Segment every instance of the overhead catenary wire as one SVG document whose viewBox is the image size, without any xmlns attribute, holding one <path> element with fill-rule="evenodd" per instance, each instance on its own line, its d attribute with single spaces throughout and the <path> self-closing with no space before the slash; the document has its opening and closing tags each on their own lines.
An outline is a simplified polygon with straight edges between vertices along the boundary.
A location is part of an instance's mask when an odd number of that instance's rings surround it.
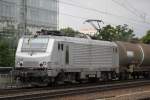
<svg viewBox="0 0 150 100">
<path fill-rule="evenodd" d="M 62 15 L 64 15 L 76 18 L 83 19 L 90 19 L 88 18 L 84 18 L 80 16 L 75 16 L 71 14 L 66 13 L 68 14 L 64 13 L 66 14 L 62 13 L 59 13 Z M 132 24 L 138 24 L 139 25 L 141 23 L 136 23 L 136 22 L 132 20 L 131 19 L 129 23 Z M 114 24 L 111 22 L 112 23 L 110 24 L 116 25 Z M 110 22 L 108 22 L 108 20 L 107 23 L 109 23 L 111 23 Z M 71 7 L 73 5 L 72 3 Z M 142 25 L 141 25 L 139 26 L 144 26 Z M 147 28 L 149 28 L 148 26 Z M 71 1 L 72 1 L 73 0 L 71 0 Z M 67 4 L 68 6 L 68 3 Z M 76 7 L 76 6 L 75 5 L 75 7 Z M 86 10 L 87 10 L 87 9 L 86 8 Z M 129 20 L 128 19 L 128 21 L 129 21 Z M 106 22 L 107 21 L 105 21 L 105 22 Z M 131 21 L 132 21 L 132 22 L 131 23 Z M 142 21 L 142 23 L 143 23 L 143 22 Z"/>
<path fill-rule="evenodd" d="M 60 14 L 71 17 L 76 19 L 80 19 L 85 20 L 89 18 L 85 17 L 84 17 L 71 15 L 67 13 L 60 13 Z M 111 22 L 107 21 L 104 21 L 105 24 L 110 24 L 114 26 L 118 25 L 120 24 L 115 24 Z M 141 26 L 140 29 L 137 30 L 142 30 Z M 130 27 L 133 27 L 131 24 Z M 139 25 L 138 24 L 138 26 L 139 26 Z M 145 28 L 146 28 L 146 27 L 145 26 Z M 147 26 L 147 28 L 148 28 L 148 27 Z"/>
<path fill-rule="evenodd" d="M 83 9 L 90 11 L 92 11 L 102 14 L 109 15 L 114 17 L 121 18 L 123 19 L 132 21 L 141 23 L 150 24 L 150 22 L 138 20 L 131 18 L 118 15 L 108 12 L 104 11 L 101 11 L 97 9 L 88 7 L 82 5 L 82 6 L 78 4 L 71 3 L 60 0 L 59 2 L 66 5 L 72 6 Z"/>
<path fill-rule="evenodd" d="M 135 8 L 126 0 L 118 0 L 120 1 L 116 0 L 112 0 L 113 2 L 124 8 L 128 11 L 134 15 L 135 15 L 140 18 L 145 22 L 146 20 L 146 13 L 142 12 L 140 12 Z"/>
</svg>

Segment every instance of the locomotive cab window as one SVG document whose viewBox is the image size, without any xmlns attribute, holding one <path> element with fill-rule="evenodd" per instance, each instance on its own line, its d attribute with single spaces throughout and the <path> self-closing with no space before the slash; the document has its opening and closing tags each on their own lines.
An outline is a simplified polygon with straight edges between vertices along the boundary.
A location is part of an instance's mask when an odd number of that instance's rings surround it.
<svg viewBox="0 0 150 100">
<path fill-rule="evenodd" d="M 50 38 L 33 38 L 27 37 L 29 38 L 25 38 L 24 37 L 22 46 L 21 51 L 24 52 L 31 52 L 29 51 L 36 52 L 45 52 L 46 51 L 49 39 Z"/>
</svg>

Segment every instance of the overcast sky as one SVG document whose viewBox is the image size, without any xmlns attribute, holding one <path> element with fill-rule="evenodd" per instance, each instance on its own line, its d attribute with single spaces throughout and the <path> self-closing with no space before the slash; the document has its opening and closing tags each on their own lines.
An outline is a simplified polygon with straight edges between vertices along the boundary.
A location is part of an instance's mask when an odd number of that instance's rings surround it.
<svg viewBox="0 0 150 100">
<path fill-rule="evenodd" d="M 71 27 L 75 29 L 76 30 L 80 30 L 84 28 L 91 28 L 91 27 L 88 23 L 84 24 L 82 23 L 87 19 L 101 19 L 103 20 L 105 24 L 104 25 L 110 24 L 113 25 L 119 25 L 128 24 L 130 28 L 131 28 L 134 30 L 134 34 L 139 37 L 143 36 L 150 27 L 150 0 L 60 0 L 59 5 L 60 6 L 59 9 L 60 14 L 59 17 L 59 28 Z M 145 17 L 141 17 L 141 16 L 145 16 Z"/>
</svg>

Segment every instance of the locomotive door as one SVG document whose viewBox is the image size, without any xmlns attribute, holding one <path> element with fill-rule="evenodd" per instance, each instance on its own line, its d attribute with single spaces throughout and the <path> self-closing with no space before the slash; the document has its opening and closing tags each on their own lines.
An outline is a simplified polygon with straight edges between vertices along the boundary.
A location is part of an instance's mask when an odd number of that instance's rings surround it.
<svg viewBox="0 0 150 100">
<path fill-rule="evenodd" d="M 65 47 L 63 42 L 59 42 L 58 45 L 58 58 L 60 67 L 63 67 L 64 65 L 64 50 L 65 52 L 64 48 L 65 50 L 64 46 Z"/>
<path fill-rule="evenodd" d="M 62 67 L 64 68 L 65 67 L 69 65 L 70 65 L 70 55 L 69 44 L 67 43 L 61 43 L 63 42 L 59 43 L 58 55 L 59 63 L 61 66 Z"/>
</svg>

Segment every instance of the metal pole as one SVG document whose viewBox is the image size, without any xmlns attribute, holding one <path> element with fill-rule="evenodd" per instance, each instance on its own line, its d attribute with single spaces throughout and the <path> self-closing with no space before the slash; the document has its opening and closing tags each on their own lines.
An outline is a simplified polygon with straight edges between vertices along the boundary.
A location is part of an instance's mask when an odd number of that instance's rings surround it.
<svg viewBox="0 0 150 100">
<path fill-rule="evenodd" d="M 24 23 L 23 21 L 24 27 L 24 35 L 28 34 L 27 33 L 27 0 L 23 0 L 23 4 L 24 12 L 23 10 L 24 16 Z"/>
<path fill-rule="evenodd" d="M 19 18 L 21 18 L 20 20 L 21 24 L 20 22 L 21 27 L 20 25 L 21 32 L 21 36 L 26 35 L 27 23 L 27 0 L 23 0 L 21 2 L 20 13 L 21 17 Z M 19 37 L 20 37 L 20 36 L 19 35 Z"/>
<path fill-rule="evenodd" d="M 56 30 L 59 30 L 59 0 L 56 1 L 57 9 L 57 23 L 55 24 L 57 24 L 56 28 L 57 26 Z"/>
</svg>

